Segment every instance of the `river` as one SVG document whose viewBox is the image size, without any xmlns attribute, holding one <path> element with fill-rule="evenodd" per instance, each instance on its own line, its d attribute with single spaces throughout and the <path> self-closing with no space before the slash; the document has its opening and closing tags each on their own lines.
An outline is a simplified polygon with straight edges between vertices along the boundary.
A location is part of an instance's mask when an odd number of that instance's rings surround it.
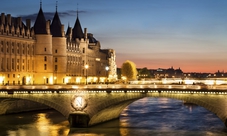
<svg viewBox="0 0 227 136">
<path fill-rule="evenodd" d="M 66 135 L 73 136 L 149 136 L 147 135 L 161 136 L 165 135 L 172 136 L 178 135 L 191 136 L 199 135 L 214 136 L 219 135 L 217 136 L 227 135 L 227 130 L 225 126 L 221 120 L 215 115 L 202 107 L 190 104 L 188 105 L 183 104 L 182 101 L 166 98 L 143 98 L 131 104 L 125 108 L 121 115 L 119 120 L 115 120 L 89 128 L 77 128 L 69 129 L 69 125 L 67 120 L 59 113 L 54 110 L 50 110 L 31 112 L 16 114 L 6 115 L 0 116 L 0 136 L 68 136 Z"/>
</svg>

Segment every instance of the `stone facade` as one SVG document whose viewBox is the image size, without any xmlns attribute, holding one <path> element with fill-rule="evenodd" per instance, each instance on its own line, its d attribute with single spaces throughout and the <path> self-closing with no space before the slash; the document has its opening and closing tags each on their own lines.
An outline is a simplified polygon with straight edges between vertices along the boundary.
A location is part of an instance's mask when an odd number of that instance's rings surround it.
<svg viewBox="0 0 227 136">
<path fill-rule="evenodd" d="M 57 10 L 52 21 L 46 20 L 41 6 L 33 27 L 31 26 L 31 22 L 28 18 L 25 25 L 23 22 L 21 17 L 13 17 L 9 14 L 1 13 L 0 22 L 0 84 L 22 85 L 35 84 L 84 84 L 86 80 L 89 83 L 104 83 L 106 80 L 113 81 L 117 78 L 116 73 L 115 51 L 112 49 L 101 49 L 100 42 L 95 39 L 91 33 L 87 33 L 86 27 L 83 32 L 78 16 L 77 17 L 74 27 L 68 26 L 66 33 L 65 34 L 64 27 L 61 23 Z M 109 67 L 108 71 L 104 70 L 107 65 Z M 89 65 L 86 70 L 85 65 Z"/>
</svg>

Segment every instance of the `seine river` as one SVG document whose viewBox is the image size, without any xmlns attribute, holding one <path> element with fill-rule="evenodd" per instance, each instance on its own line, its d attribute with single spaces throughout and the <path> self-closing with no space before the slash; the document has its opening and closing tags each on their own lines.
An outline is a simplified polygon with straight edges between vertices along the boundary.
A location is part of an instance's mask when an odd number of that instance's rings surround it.
<svg viewBox="0 0 227 136">
<path fill-rule="evenodd" d="M 122 113 L 119 120 L 115 120 L 90 128 L 77 129 L 75 128 L 70 130 L 68 122 L 62 115 L 54 110 L 38 111 L 18 114 L 6 115 L 0 116 L 0 136 L 68 136 L 122 136 L 161 136 L 165 135 L 172 136 L 178 135 L 191 136 L 199 135 L 200 136 L 221 136 L 227 135 L 227 130 L 222 121 L 216 116 L 202 107 L 194 105 L 185 105 L 180 101 L 172 99 L 164 98 L 144 98 L 137 101 L 128 106 Z"/>
</svg>

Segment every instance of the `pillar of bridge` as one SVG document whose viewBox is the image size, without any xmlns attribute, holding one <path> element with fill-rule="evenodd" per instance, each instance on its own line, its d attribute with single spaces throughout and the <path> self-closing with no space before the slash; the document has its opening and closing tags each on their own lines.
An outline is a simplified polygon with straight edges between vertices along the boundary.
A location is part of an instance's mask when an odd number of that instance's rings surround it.
<svg viewBox="0 0 227 136">
<path fill-rule="evenodd" d="M 70 125 L 70 127 L 83 128 L 89 127 L 88 126 L 88 122 L 89 124 L 90 119 L 89 115 L 85 113 L 71 113 L 68 118 Z"/>
</svg>

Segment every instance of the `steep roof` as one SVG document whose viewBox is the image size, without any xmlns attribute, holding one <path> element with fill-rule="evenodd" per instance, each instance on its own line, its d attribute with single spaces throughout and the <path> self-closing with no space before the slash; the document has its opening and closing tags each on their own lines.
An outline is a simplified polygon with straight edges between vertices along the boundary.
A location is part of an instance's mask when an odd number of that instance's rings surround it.
<svg viewBox="0 0 227 136">
<path fill-rule="evenodd" d="M 35 34 L 47 34 L 46 27 L 46 20 L 41 7 L 40 8 L 40 9 L 35 22 L 34 26 L 34 30 Z"/>
<path fill-rule="evenodd" d="M 84 38 L 84 36 L 80 22 L 78 18 L 79 17 L 77 17 L 73 30 L 72 34 L 72 38 L 74 39 L 79 38 L 79 39 Z"/>
<path fill-rule="evenodd" d="M 56 11 L 51 25 L 50 28 L 51 33 L 53 37 L 62 37 L 61 26 L 62 25 L 57 11 Z"/>
<path fill-rule="evenodd" d="M 71 29 L 69 25 L 68 26 L 66 33 L 66 36 L 69 36 L 71 32 L 70 29 Z"/>
</svg>

